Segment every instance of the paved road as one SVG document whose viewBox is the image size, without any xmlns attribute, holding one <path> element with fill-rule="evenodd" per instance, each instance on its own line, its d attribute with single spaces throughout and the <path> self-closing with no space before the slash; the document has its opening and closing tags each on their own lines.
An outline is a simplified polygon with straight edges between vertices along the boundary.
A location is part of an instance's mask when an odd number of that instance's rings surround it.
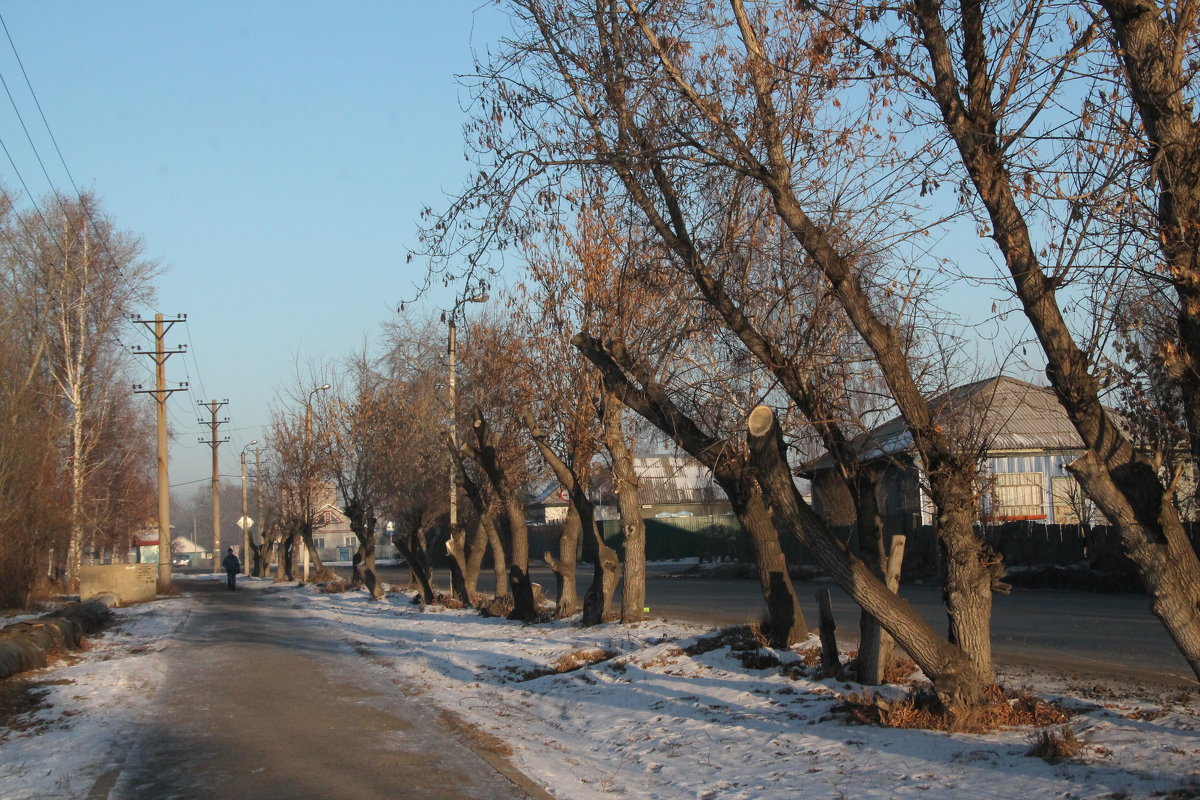
<svg viewBox="0 0 1200 800">
<path fill-rule="evenodd" d="M 1089 677 L 1109 678 L 1197 688 L 1197 681 L 1160 623 L 1149 611 L 1149 599 L 1143 595 L 1045 591 L 1014 588 L 1012 595 L 994 597 L 993 632 L 994 658 L 999 665 L 1013 668 L 1034 667 Z M 765 609 L 754 580 L 669 577 L 680 568 L 674 565 L 649 569 L 646 599 L 653 615 L 717 626 L 756 621 Z M 831 588 L 840 641 L 857 642 L 858 608 L 832 583 L 797 582 L 796 588 L 811 629 L 817 625 L 815 595 L 817 588 Z M 939 587 L 907 585 L 901 591 L 937 630 L 945 630 L 946 620 Z M 386 566 L 380 570 L 386 581 L 401 583 L 407 581 L 407 569 Z M 547 568 L 532 566 L 532 576 L 552 593 L 555 582 Z M 491 570 L 481 574 L 480 589 L 491 591 Z M 580 592 L 584 592 L 591 573 L 584 567 L 580 574 Z M 439 586 L 449 586 L 448 576 L 439 574 Z"/>
<path fill-rule="evenodd" d="M 494 753 L 481 755 L 469 749 L 425 707 L 388 682 L 327 627 L 306 624 L 281 594 L 266 590 L 229 592 L 218 582 L 180 582 L 181 589 L 202 597 L 177 640 L 167 650 L 169 671 L 156 702 L 156 713 L 132 744 L 123 768 L 100 778 L 88 799 L 139 800 L 146 798 L 252 798 L 259 800 L 330 798 L 416 797 L 425 800 L 513 800 L 531 797 L 498 771 L 497 766 L 521 781 Z M 533 789 L 532 797 L 547 797 Z"/>
</svg>

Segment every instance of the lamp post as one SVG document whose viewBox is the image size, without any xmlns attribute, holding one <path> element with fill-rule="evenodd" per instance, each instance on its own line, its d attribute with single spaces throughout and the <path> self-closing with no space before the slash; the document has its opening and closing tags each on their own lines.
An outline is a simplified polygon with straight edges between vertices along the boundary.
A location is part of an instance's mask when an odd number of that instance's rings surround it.
<svg viewBox="0 0 1200 800">
<path fill-rule="evenodd" d="M 240 456 L 241 468 L 242 512 L 240 523 L 243 531 L 242 557 L 243 567 L 243 574 L 248 577 L 252 573 L 248 556 L 249 552 L 249 533 L 251 522 L 247 515 L 247 485 L 246 450 L 252 446 L 257 445 L 257 440 L 253 440 L 242 448 Z"/>
<path fill-rule="evenodd" d="M 265 536 L 265 518 L 263 514 L 261 467 L 260 454 L 264 448 L 257 447 L 254 450 L 255 458 L 256 513 L 259 517 L 260 527 L 260 547 L 257 561 L 259 578 L 265 576 L 268 570 L 267 553 L 264 549 L 266 543 Z"/>
<path fill-rule="evenodd" d="M 305 453 L 300 502 L 307 505 L 303 510 L 306 515 L 311 514 L 313 504 L 311 480 L 312 476 L 312 405 L 315 395 L 332 387 L 328 382 L 310 391 L 306 400 L 305 419 Z M 304 582 L 308 581 L 309 562 L 307 541 L 302 536 L 303 570 Z M 306 522 L 306 526 L 311 526 L 312 521 L 310 517 Z"/>
<path fill-rule="evenodd" d="M 488 295 L 484 293 L 478 295 L 459 299 L 448 314 L 448 365 L 449 369 L 448 396 L 450 411 L 450 419 L 449 432 L 452 446 L 457 453 L 457 416 L 456 393 L 456 317 L 462 305 L 467 302 L 482 303 L 488 301 Z M 452 536 L 457 528 L 457 488 L 458 484 L 457 467 L 452 453 L 449 471 L 449 531 Z"/>
</svg>

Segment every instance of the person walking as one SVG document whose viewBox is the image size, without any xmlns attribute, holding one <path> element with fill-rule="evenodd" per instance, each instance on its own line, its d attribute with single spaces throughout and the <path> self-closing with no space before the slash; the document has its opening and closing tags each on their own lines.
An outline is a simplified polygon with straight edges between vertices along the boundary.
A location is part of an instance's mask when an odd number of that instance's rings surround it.
<svg viewBox="0 0 1200 800">
<path fill-rule="evenodd" d="M 227 574 L 228 583 L 226 587 L 230 590 L 236 590 L 236 577 L 241 569 L 241 562 L 237 555 L 235 555 L 233 549 L 229 548 L 226 555 L 221 562 Z"/>
</svg>

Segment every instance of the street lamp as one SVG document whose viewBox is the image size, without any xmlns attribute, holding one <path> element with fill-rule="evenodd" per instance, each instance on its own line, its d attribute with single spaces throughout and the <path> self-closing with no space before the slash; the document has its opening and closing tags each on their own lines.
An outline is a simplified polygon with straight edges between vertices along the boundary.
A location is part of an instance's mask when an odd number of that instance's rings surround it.
<svg viewBox="0 0 1200 800">
<path fill-rule="evenodd" d="M 251 572 L 250 562 L 248 557 L 250 540 L 249 535 L 251 523 L 247 515 L 247 485 L 246 450 L 252 446 L 257 445 L 257 440 L 253 440 L 243 447 L 240 454 L 241 468 L 242 512 L 240 524 L 243 530 L 242 558 L 243 564 L 243 574 L 249 578 Z"/>
<path fill-rule="evenodd" d="M 450 412 L 450 424 L 449 429 L 451 442 L 454 452 L 451 456 L 449 476 L 449 531 L 452 536 L 457 528 L 457 487 L 458 483 L 457 466 L 454 461 L 457 451 L 457 416 L 456 393 L 456 317 L 463 303 L 485 303 L 488 299 L 486 292 L 470 297 L 464 297 L 456 301 L 448 316 L 448 357 L 449 375 L 448 388 Z"/>
</svg>

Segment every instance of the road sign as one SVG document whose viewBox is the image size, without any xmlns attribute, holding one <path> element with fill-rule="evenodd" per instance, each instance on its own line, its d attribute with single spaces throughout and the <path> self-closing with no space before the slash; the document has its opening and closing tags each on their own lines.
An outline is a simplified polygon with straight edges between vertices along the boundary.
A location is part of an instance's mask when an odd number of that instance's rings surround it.
<svg viewBox="0 0 1200 800">
<path fill-rule="evenodd" d="M 242 516 L 237 523 L 238 526 L 245 531 L 250 529 L 253 526 L 254 522 L 252 519 L 247 516 Z"/>
</svg>

